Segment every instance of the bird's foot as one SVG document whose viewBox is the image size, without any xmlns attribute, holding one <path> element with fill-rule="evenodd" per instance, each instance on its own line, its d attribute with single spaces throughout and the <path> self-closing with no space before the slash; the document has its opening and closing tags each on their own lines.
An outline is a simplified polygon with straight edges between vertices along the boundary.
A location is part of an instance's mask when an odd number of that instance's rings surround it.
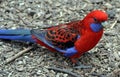
<svg viewBox="0 0 120 77">
<path fill-rule="evenodd" d="M 71 58 L 72 63 L 75 64 L 79 61 L 78 60 L 74 58 Z"/>
</svg>

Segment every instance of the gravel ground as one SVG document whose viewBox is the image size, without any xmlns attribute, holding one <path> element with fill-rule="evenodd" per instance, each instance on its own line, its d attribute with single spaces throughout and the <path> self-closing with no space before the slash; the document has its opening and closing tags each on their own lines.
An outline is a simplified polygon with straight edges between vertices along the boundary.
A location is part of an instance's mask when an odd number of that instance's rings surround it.
<svg viewBox="0 0 120 77">
<path fill-rule="evenodd" d="M 69 21 L 81 19 L 89 12 L 94 9 L 101 9 L 107 11 L 109 15 L 108 25 L 106 26 L 104 36 L 96 47 L 80 57 L 78 61 L 85 65 L 92 66 L 91 68 L 73 68 L 73 65 L 68 58 L 63 57 L 61 54 L 57 53 L 53 53 L 43 47 L 39 46 L 36 46 L 36 48 L 31 50 L 20 57 L 11 62 L 6 65 L 4 65 L 4 61 L 8 58 L 21 51 L 30 46 L 29 44 L 19 42 L 9 41 L 5 41 L 1 40 L 0 43 L 0 77 L 75 77 L 67 73 L 61 72 L 57 70 L 53 69 L 53 70 L 48 69 L 48 67 L 60 68 L 60 69 L 72 72 L 80 77 L 120 77 L 120 26 L 117 25 L 120 25 L 120 0 L 0 0 L 0 28 L 12 29 L 19 28 L 30 28 L 28 29 L 36 28 L 38 29 L 42 27 L 54 25 L 61 23 L 69 22 Z"/>
</svg>

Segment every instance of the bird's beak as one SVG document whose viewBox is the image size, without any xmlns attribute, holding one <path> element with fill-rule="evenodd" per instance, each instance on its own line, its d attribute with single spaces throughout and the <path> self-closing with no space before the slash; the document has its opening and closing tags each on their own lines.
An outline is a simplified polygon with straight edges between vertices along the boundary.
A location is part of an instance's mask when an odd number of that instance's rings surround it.
<svg viewBox="0 0 120 77">
<path fill-rule="evenodd" d="M 103 28 L 108 25 L 108 22 L 104 21 L 106 22 L 103 22 L 101 23 L 103 27 Z"/>
</svg>

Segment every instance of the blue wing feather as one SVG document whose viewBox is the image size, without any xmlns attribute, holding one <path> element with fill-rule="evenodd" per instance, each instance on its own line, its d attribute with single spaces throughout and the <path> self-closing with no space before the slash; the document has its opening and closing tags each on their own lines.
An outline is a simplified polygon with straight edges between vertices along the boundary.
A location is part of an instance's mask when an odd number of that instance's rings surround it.
<svg viewBox="0 0 120 77">
<path fill-rule="evenodd" d="M 43 42 L 50 47 L 55 49 L 60 52 L 64 53 L 64 56 L 69 57 L 77 53 L 77 49 L 76 51 L 75 47 L 65 48 L 67 49 L 61 49 L 55 46 L 45 39 L 45 37 L 46 31 L 42 31 L 36 32 L 36 30 L 34 30 L 33 29 L 32 34 L 38 38 L 36 39 L 38 39 Z M 80 37 L 79 35 L 78 38 Z"/>
</svg>

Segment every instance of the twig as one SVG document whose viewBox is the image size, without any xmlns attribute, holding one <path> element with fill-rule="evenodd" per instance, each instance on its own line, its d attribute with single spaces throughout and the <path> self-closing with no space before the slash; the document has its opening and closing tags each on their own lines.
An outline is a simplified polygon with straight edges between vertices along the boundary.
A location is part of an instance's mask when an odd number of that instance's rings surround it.
<svg viewBox="0 0 120 77">
<path fill-rule="evenodd" d="M 120 74 L 120 69 L 116 69 L 112 72 L 115 74 Z"/>
<path fill-rule="evenodd" d="M 62 69 L 54 67 L 47 67 L 47 69 L 52 70 L 54 70 L 60 72 L 66 73 L 73 76 L 74 77 L 80 77 L 82 76 L 78 75 L 77 74 L 72 72 L 65 69 Z"/>
<path fill-rule="evenodd" d="M 91 71 L 90 73 L 93 73 L 94 72 L 96 68 L 94 67 Z"/>
<path fill-rule="evenodd" d="M 87 5 L 87 3 L 85 3 L 82 7 L 81 9 L 84 9 Z"/>
<path fill-rule="evenodd" d="M 86 66 L 82 64 L 83 65 L 77 66 L 76 66 L 73 68 L 80 69 L 91 69 L 92 68 L 91 64 L 90 66 Z"/>
<path fill-rule="evenodd" d="M 83 0 L 86 1 L 84 2 L 91 3 L 91 1 L 89 0 Z"/>
<path fill-rule="evenodd" d="M 115 21 L 111 26 L 110 28 L 112 29 L 116 24 L 118 20 L 115 20 Z"/>
<path fill-rule="evenodd" d="M 23 18 L 20 17 L 20 16 L 17 17 L 21 20 L 22 20 L 23 24 L 28 25 L 29 25 L 26 21 L 25 23 L 25 19 L 24 21 Z"/>
<path fill-rule="evenodd" d="M 23 50 L 19 52 L 13 56 L 5 60 L 5 64 L 7 64 L 19 57 L 33 48 L 34 47 L 28 47 L 28 48 Z"/>
<path fill-rule="evenodd" d="M 90 75 L 100 77 L 106 77 L 102 74 L 93 73 L 89 74 Z"/>
</svg>

